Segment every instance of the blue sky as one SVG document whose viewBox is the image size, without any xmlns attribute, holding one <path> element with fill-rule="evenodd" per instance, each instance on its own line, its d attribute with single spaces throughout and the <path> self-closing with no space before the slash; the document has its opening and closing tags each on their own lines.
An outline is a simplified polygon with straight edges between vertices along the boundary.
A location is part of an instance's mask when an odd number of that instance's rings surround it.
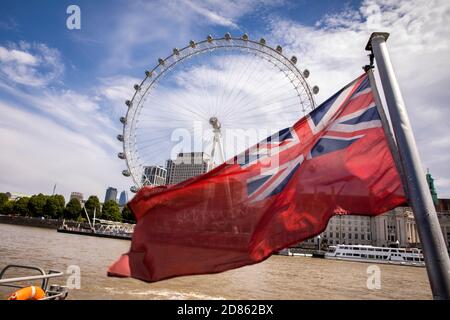
<svg viewBox="0 0 450 320">
<path fill-rule="evenodd" d="M 132 85 L 143 78 L 144 70 L 154 66 L 159 57 L 168 55 L 173 47 L 183 47 L 191 39 L 204 39 L 207 34 L 222 36 L 226 31 L 236 36 L 246 32 L 253 38 L 265 37 L 271 45 L 281 44 L 288 54 L 295 54 L 312 73 L 311 83 L 321 86 L 318 103 L 361 73 L 361 66 L 368 61 L 363 50 L 371 31 L 387 30 L 392 34 L 388 44 L 410 115 L 424 165 L 437 178 L 438 194 L 444 197 L 450 197 L 450 148 L 448 111 L 450 70 L 450 7 L 447 1 L 404 1 L 378 0 L 356 1 L 286 1 L 282 0 L 224 1 L 214 0 L 142 1 L 2 1 L 0 13 L 0 100 L 1 166 L 0 190 L 26 193 L 51 192 L 55 182 L 58 191 L 68 197 L 71 191 L 80 191 L 86 195 L 96 194 L 102 199 L 107 186 L 114 186 L 121 190 L 128 189 L 130 182 L 119 173 L 126 167 L 115 155 L 122 148 L 114 138 L 122 128 L 117 119 L 125 112 L 124 100 L 133 94 Z M 67 30 L 66 25 L 66 9 L 72 3 L 81 8 L 81 30 Z"/>
</svg>

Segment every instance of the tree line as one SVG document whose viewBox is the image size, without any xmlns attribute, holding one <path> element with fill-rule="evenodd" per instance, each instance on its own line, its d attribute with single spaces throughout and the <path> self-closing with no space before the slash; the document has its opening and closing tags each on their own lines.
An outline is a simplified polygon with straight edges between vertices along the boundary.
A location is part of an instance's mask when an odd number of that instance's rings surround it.
<svg viewBox="0 0 450 320">
<path fill-rule="evenodd" d="M 7 215 L 17 215 L 27 217 L 43 217 L 49 219 L 64 219 L 82 222 L 87 219 L 82 205 L 78 198 L 73 198 L 66 204 L 64 196 L 60 195 L 45 195 L 41 193 L 30 197 L 22 197 L 16 200 L 9 200 L 7 193 L 0 193 L 0 214 Z M 135 223 L 134 217 L 127 205 L 121 210 L 116 201 L 110 200 L 101 205 L 97 196 L 90 196 L 84 204 L 86 211 L 92 220 L 95 211 L 95 218 L 113 221 Z"/>
</svg>

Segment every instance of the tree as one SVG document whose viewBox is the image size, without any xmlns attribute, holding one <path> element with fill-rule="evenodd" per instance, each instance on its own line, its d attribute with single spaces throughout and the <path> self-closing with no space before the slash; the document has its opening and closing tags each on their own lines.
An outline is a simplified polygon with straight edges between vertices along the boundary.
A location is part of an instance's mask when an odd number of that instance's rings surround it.
<svg viewBox="0 0 450 320">
<path fill-rule="evenodd" d="M 102 215 L 101 214 L 102 219 L 104 219 L 112 221 L 121 221 L 122 219 L 122 215 L 120 211 L 120 209 L 116 201 L 112 200 L 109 200 L 103 204 Z"/>
<path fill-rule="evenodd" d="M 59 218 L 63 218 L 64 211 L 65 205 L 65 199 L 63 195 L 53 195 L 52 197 L 56 200 L 57 206 L 57 217 Z"/>
<path fill-rule="evenodd" d="M 72 198 L 67 204 L 64 211 L 64 218 L 66 219 L 73 220 L 77 220 L 79 217 L 82 209 L 80 201 L 76 198 Z"/>
<path fill-rule="evenodd" d="M 128 206 L 126 204 L 122 210 L 122 216 L 123 222 L 132 223 L 136 223 L 135 218 L 132 212 Z"/>
<path fill-rule="evenodd" d="M 44 216 L 44 207 L 46 204 L 48 196 L 46 196 L 41 193 L 37 195 L 33 195 L 29 200 L 28 205 L 30 215 L 34 217 L 39 217 Z"/>
<path fill-rule="evenodd" d="M 13 209 L 14 203 L 14 201 L 7 201 L 7 202 L 3 204 L 0 208 L 0 214 L 7 215 L 12 214 L 14 213 Z"/>
<path fill-rule="evenodd" d="M 63 196 L 61 195 L 53 195 L 48 197 L 46 203 L 44 207 L 44 215 L 47 217 L 55 219 L 59 219 L 63 218 L 64 214 L 65 204 L 65 200 Z"/>
<path fill-rule="evenodd" d="M 0 208 L 9 201 L 9 199 L 6 193 L 0 193 Z"/>
<path fill-rule="evenodd" d="M 16 214 L 23 216 L 25 216 L 29 215 L 29 211 L 28 207 L 29 201 L 30 198 L 26 197 L 22 197 L 15 201 L 14 200 L 13 209 L 13 213 Z"/>
<path fill-rule="evenodd" d="M 43 211 L 44 211 L 44 215 L 46 218 L 50 218 L 57 219 L 60 210 L 59 205 L 59 201 L 58 203 L 57 199 L 52 196 L 50 197 L 48 197 L 45 205 Z"/>
<path fill-rule="evenodd" d="M 94 209 L 96 213 L 96 217 L 100 217 L 101 213 L 101 209 L 100 202 L 97 196 L 95 196 L 91 195 L 88 199 L 85 204 L 86 211 L 87 211 L 90 218 L 93 218 L 94 213 Z"/>
<path fill-rule="evenodd" d="M 11 209 L 11 206 L 7 203 L 9 203 L 9 198 L 6 193 L 0 193 L 0 214 L 4 214 L 5 215 L 9 214 L 9 209 Z"/>
</svg>

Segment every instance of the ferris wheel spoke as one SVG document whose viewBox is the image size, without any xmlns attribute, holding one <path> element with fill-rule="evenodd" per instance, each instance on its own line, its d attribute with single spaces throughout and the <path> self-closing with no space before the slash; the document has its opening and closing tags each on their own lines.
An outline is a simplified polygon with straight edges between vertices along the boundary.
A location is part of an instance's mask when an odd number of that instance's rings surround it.
<svg viewBox="0 0 450 320">
<path fill-rule="evenodd" d="M 246 106 L 245 102 L 252 102 L 255 97 L 259 98 L 257 99 L 261 99 L 264 97 L 268 94 L 268 87 L 269 89 L 272 85 L 272 81 L 274 80 L 274 77 L 271 77 L 266 83 L 259 87 L 256 91 L 251 94 L 247 95 L 247 97 L 243 96 L 240 100 L 236 101 L 235 105 L 239 106 L 239 108 L 242 108 L 242 106 Z M 280 86 L 279 87 L 285 86 L 285 84 Z"/>
<path fill-rule="evenodd" d="M 268 90 L 266 90 L 266 92 L 261 94 L 260 96 L 255 96 L 261 101 L 266 101 L 267 97 L 272 98 L 272 96 L 285 96 L 285 94 L 286 93 L 277 91 L 281 86 L 274 89 L 273 88 L 274 93 Z M 239 114 L 242 116 L 244 114 L 254 110 L 255 109 L 249 109 L 248 106 L 252 104 L 254 104 L 254 99 L 246 99 L 245 101 L 241 102 L 240 106 L 240 110 L 242 110 L 243 111 Z"/>
<path fill-rule="evenodd" d="M 225 117 L 230 113 L 235 112 L 238 110 L 238 106 L 234 102 L 236 98 L 236 96 L 243 92 L 242 86 L 241 83 L 242 79 L 247 79 L 243 82 L 245 86 L 245 84 L 249 83 L 249 78 L 257 72 L 251 72 L 251 71 L 254 66 L 254 64 L 258 62 L 259 60 L 254 58 L 253 60 L 252 58 L 251 64 L 247 65 L 246 64 L 247 68 L 242 68 L 246 71 L 244 72 L 243 72 L 239 78 L 240 79 L 233 82 L 231 83 L 234 83 L 232 91 L 229 95 L 227 101 L 229 102 L 225 105 L 229 106 L 228 111 L 224 114 L 221 116 Z M 236 91 L 237 88 L 241 88 L 241 90 Z M 246 77 L 243 76 L 245 75 Z"/>
<path fill-rule="evenodd" d="M 235 65 L 234 69 L 237 69 L 241 72 L 236 73 L 236 75 L 231 75 L 230 78 L 229 82 L 231 85 L 231 89 L 227 90 L 227 94 L 222 101 L 222 106 L 228 106 L 229 104 L 224 102 L 226 101 L 230 101 L 230 99 L 233 95 L 236 89 L 242 87 L 241 82 L 241 81 L 251 68 L 250 69 L 250 64 L 247 63 L 247 59 L 237 58 L 236 57 L 232 60 L 234 60 L 234 65 L 238 64 L 239 68 L 238 69 Z M 256 59 L 252 59 L 251 63 L 253 64 L 254 63 Z"/>
</svg>

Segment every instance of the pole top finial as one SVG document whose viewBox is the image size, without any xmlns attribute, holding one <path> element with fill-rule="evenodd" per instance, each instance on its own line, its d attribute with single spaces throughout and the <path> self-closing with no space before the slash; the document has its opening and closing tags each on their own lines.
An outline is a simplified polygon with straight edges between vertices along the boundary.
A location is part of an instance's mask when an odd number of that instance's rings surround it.
<svg viewBox="0 0 450 320">
<path fill-rule="evenodd" d="M 373 32 L 370 37 L 368 42 L 365 48 L 366 51 L 372 51 L 372 46 L 371 42 L 373 38 L 379 36 L 383 37 L 386 42 L 390 34 L 386 32 Z"/>
</svg>

